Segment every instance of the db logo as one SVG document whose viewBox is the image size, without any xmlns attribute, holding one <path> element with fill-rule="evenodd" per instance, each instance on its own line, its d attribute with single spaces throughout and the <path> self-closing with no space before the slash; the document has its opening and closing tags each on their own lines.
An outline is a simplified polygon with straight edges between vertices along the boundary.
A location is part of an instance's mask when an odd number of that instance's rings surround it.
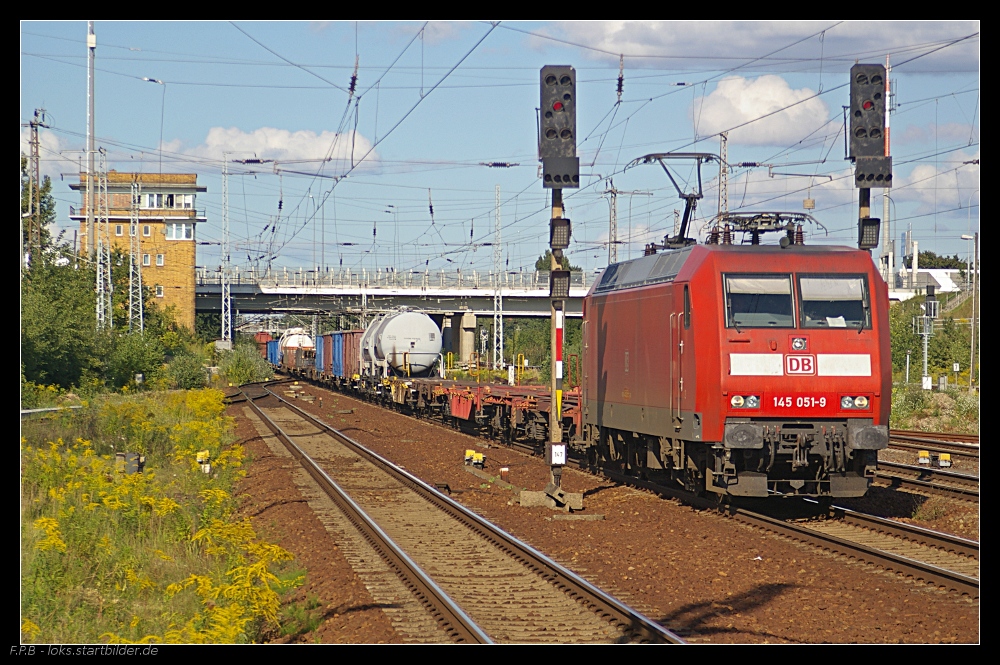
<svg viewBox="0 0 1000 665">
<path fill-rule="evenodd" d="M 785 355 L 785 374 L 801 374 L 810 375 L 815 374 L 815 358 L 811 355 Z"/>
</svg>

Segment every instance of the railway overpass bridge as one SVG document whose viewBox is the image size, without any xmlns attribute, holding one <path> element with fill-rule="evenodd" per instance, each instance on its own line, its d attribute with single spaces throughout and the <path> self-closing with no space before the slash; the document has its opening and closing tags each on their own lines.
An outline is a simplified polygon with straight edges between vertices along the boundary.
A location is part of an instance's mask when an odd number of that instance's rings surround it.
<svg viewBox="0 0 1000 665">
<path fill-rule="evenodd" d="M 233 314 L 360 314 L 364 318 L 402 306 L 418 309 L 440 318 L 466 315 L 493 316 L 496 286 L 499 282 L 504 317 L 549 317 L 549 272 L 503 272 L 498 275 L 491 272 L 431 271 L 368 271 L 336 270 L 319 271 L 274 269 L 264 272 L 232 270 L 229 280 Z M 199 269 L 196 273 L 196 311 L 200 313 L 221 313 L 221 272 Z M 598 274 L 573 272 L 571 276 L 570 298 L 566 302 L 566 315 L 572 317 L 582 317 L 582 300 Z"/>
</svg>

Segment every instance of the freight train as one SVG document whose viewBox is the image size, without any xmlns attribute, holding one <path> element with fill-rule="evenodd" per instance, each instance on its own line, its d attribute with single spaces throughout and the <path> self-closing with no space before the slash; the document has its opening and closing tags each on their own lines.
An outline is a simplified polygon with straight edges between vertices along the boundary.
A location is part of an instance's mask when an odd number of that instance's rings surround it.
<svg viewBox="0 0 1000 665">
<path fill-rule="evenodd" d="M 779 245 L 691 244 L 610 265 L 592 287 L 583 304 L 582 376 L 580 386 L 564 393 L 561 408 L 563 440 L 594 464 L 676 484 L 694 493 L 757 498 L 777 494 L 828 498 L 864 496 L 875 472 L 877 450 L 887 447 L 891 376 L 887 288 L 867 252 L 845 247 L 805 246 L 800 232 Z M 393 314 L 376 321 L 365 331 L 333 332 L 318 343 L 314 367 L 284 365 L 291 373 L 418 415 L 435 416 L 507 442 L 546 442 L 552 401 L 547 387 L 460 382 L 434 377 L 431 356 L 441 349 L 436 327 L 426 315 L 412 312 L 400 329 L 419 339 L 394 341 L 393 351 L 374 345 L 379 338 L 386 344 Z M 417 354 L 417 341 L 430 343 Z"/>
</svg>

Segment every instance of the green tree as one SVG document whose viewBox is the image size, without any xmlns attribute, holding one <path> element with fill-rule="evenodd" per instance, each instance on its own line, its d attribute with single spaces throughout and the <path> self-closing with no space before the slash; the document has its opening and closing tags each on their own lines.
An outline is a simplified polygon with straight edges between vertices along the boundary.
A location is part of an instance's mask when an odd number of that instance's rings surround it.
<svg viewBox="0 0 1000 665">
<path fill-rule="evenodd" d="M 918 268 L 923 269 L 941 268 L 948 269 L 965 269 L 967 266 L 966 261 L 960 259 L 957 254 L 950 257 L 946 256 L 940 256 L 931 251 L 920 251 L 918 255 Z M 904 265 L 908 266 L 912 265 L 912 255 L 903 257 Z"/>
<path fill-rule="evenodd" d="M 893 370 L 897 372 L 905 371 L 907 353 L 911 353 L 911 363 L 922 363 L 922 341 L 919 335 L 914 331 L 913 318 L 922 314 L 918 300 L 914 298 L 907 301 L 891 304 L 890 309 L 890 341 Z"/>
<path fill-rule="evenodd" d="M 552 257 L 551 250 L 546 250 L 545 253 L 536 260 L 535 266 L 535 270 L 547 272 L 551 269 L 551 259 Z M 565 254 L 561 260 L 561 265 L 563 270 L 579 271 L 582 269 L 578 266 L 571 266 L 570 262 L 567 256 Z"/>
<path fill-rule="evenodd" d="M 195 325 L 197 338 L 204 342 L 211 342 L 220 338 L 221 334 L 221 313 L 207 313 L 201 312 L 196 314 Z"/>
<path fill-rule="evenodd" d="M 28 235 L 29 231 L 28 219 L 23 216 L 29 212 L 29 202 L 33 204 L 41 224 L 41 241 L 43 249 L 49 247 L 52 239 L 48 228 L 56 221 L 56 206 L 54 198 L 51 193 L 52 183 L 48 176 L 43 177 L 41 184 L 31 182 L 27 156 L 21 153 L 20 160 L 21 211 L 22 219 L 22 240 L 27 248 L 30 239 Z"/>
<path fill-rule="evenodd" d="M 77 267 L 65 247 L 65 252 L 44 254 L 33 261 L 30 270 L 26 271 L 21 280 L 21 359 L 25 380 L 41 384 L 55 384 L 63 388 L 78 386 L 84 377 L 98 372 L 101 364 L 95 329 L 96 323 L 94 287 L 96 273 L 84 263 Z"/>
</svg>

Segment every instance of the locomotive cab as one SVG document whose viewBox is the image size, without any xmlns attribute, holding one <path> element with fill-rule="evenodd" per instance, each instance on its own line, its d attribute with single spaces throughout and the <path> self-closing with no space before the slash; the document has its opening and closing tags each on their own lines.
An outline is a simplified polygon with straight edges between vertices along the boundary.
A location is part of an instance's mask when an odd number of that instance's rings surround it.
<svg viewBox="0 0 1000 665">
<path fill-rule="evenodd" d="M 887 334 L 885 287 L 865 253 L 849 250 L 846 257 L 827 249 L 824 254 L 805 253 L 781 264 L 786 271 L 751 273 L 720 271 L 725 320 L 720 339 L 720 407 L 725 419 L 722 446 L 714 450 L 706 479 L 706 489 L 734 495 L 765 496 L 770 492 L 839 497 L 861 496 L 866 492 L 875 468 L 875 451 L 888 445 L 888 393 L 889 380 L 884 371 L 888 350 L 881 345 Z"/>
</svg>

